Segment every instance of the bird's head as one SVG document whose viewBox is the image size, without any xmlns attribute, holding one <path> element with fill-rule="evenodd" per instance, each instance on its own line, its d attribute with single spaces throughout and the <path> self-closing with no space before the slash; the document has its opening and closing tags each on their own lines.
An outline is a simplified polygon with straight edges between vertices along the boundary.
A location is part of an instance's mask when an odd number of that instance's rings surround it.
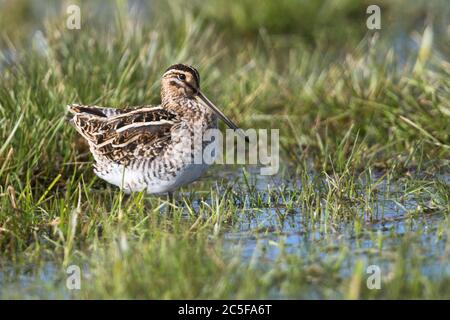
<svg viewBox="0 0 450 320">
<path fill-rule="evenodd" d="M 186 65 L 182 64 L 176 64 L 169 67 L 165 72 L 162 77 L 161 88 L 161 93 L 163 98 L 169 96 L 176 98 L 180 97 L 183 98 L 193 98 L 197 94 L 200 89 L 200 78 L 199 74 L 197 70 L 191 66 Z"/>
<path fill-rule="evenodd" d="M 220 118 L 231 128 L 235 130 L 248 141 L 248 139 L 235 123 L 233 122 L 202 93 L 200 89 L 200 76 L 198 72 L 194 67 L 182 64 L 176 64 L 169 67 L 162 76 L 161 87 L 161 94 L 163 107 L 166 103 L 170 108 L 174 108 L 179 110 L 185 108 L 185 106 L 192 106 L 193 104 L 189 103 L 185 103 L 187 99 L 191 100 L 197 104 L 204 106 L 205 110 L 210 110 Z"/>
</svg>

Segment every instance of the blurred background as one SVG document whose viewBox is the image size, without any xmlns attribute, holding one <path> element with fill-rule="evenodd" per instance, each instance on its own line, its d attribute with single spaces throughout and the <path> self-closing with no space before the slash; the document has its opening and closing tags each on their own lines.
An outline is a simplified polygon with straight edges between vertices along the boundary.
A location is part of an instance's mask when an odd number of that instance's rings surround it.
<svg viewBox="0 0 450 320">
<path fill-rule="evenodd" d="M 109 29 L 114 27 L 113 21 L 117 14 L 130 14 L 135 22 L 155 26 L 159 23 L 175 22 L 187 13 L 194 19 L 200 19 L 206 24 L 213 24 L 219 33 L 223 33 L 230 39 L 250 40 L 264 33 L 271 35 L 290 35 L 293 41 L 302 41 L 314 46 L 325 45 L 341 47 L 358 43 L 367 32 L 365 21 L 368 16 L 365 11 L 370 4 L 377 4 L 381 9 L 383 35 L 394 37 L 407 37 L 412 30 L 420 30 L 431 23 L 436 34 L 440 36 L 442 48 L 446 49 L 445 42 L 448 37 L 449 6 L 446 0 L 418 1 L 397 0 L 393 1 L 341 0 L 321 0 L 317 1 L 295 0 L 261 1 L 257 5 L 251 0 L 234 1 L 214 0 L 205 2 L 197 0 L 187 2 L 175 0 L 168 1 L 150 0 L 87 1 L 21 0 L 0 0 L 0 25 L 3 35 L 13 42 L 30 40 L 30 36 L 37 30 L 42 29 L 45 21 L 65 14 L 66 8 L 71 4 L 78 4 L 82 9 L 84 27 L 94 26 Z"/>
</svg>

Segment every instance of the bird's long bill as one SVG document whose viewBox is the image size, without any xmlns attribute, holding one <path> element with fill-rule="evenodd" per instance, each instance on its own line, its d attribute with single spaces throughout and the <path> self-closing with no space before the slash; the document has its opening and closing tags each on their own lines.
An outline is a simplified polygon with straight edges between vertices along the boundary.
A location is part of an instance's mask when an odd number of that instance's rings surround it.
<svg viewBox="0 0 450 320">
<path fill-rule="evenodd" d="M 241 137 L 247 141 L 248 141 L 248 138 L 240 128 L 232 121 L 219 109 L 200 91 L 198 91 L 198 95 L 200 99 L 218 115 L 229 127 L 237 132 Z"/>
</svg>

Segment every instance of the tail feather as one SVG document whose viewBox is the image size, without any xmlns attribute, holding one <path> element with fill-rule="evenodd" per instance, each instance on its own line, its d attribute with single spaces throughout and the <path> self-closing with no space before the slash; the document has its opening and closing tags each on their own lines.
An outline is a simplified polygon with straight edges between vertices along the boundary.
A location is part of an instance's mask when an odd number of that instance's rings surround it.
<svg viewBox="0 0 450 320">
<path fill-rule="evenodd" d="M 95 106 L 87 106 L 75 104 L 67 105 L 68 112 L 66 118 L 84 138 L 89 141 L 93 141 L 94 137 L 92 133 L 92 127 L 95 122 L 90 121 L 90 119 L 107 118 L 107 114 L 105 112 L 101 112 L 107 108 L 102 108 Z"/>
<path fill-rule="evenodd" d="M 71 114 L 77 114 L 82 113 L 89 114 L 94 116 L 103 117 L 108 117 L 108 114 L 115 113 L 116 113 L 115 109 L 109 108 L 103 108 L 95 106 L 86 106 L 75 104 L 67 106 L 68 110 Z"/>
</svg>

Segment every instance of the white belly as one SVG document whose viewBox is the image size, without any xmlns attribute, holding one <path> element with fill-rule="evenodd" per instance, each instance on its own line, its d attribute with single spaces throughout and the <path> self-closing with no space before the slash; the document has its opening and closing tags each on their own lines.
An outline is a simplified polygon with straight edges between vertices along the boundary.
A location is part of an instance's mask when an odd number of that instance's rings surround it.
<svg viewBox="0 0 450 320">
<path fill-rule="evenodd" d="M 209 150 L 214 149 L 213 155 L 209 154 L 207 159 L 203 159 L 203 151 L 204 145 L 191 147 L 191 139 L 189 135 L 183 135 L 181 133 L 173 139 L 177 142 L 167 151 L 151 161 L 143 159 L 137 160 L 129 166 L 120 165 L 111 161 L 106 162 L 100 158 L 96 158 L 98 168 L 95 172 L 100 178 L 114 185 L 119 187 L 126 193 L 145 191 L 150 194 L 160 194 L 170 192 L 182 186 L 190 183 L 198 179 L 207 169 L 209 165 L 217 155 L 216 152 L 217 141 L 208 143 Z M 192 162 L 193 155 L 196 163 Z"/>
<path fill-rule="evenodd" d="M 145 191 L 150 194 L 160 194 L 170 192 L 182 186 L 190 183 L 198 179 L 207 169 L 209 165 L 203 164 L 190 164 L 178 171 L 174 177 L 170 176 L 163 179 L 159 179 L 155 177 L 151 178 L 144 178 L 145 172 L 137 170 L 133 170 L 125 167 L 123 165 L 111 164 L 107 171 L 96 172 L 97 176 L 111 184 L 119 187 L 126 193 Z"/>
</svg>

